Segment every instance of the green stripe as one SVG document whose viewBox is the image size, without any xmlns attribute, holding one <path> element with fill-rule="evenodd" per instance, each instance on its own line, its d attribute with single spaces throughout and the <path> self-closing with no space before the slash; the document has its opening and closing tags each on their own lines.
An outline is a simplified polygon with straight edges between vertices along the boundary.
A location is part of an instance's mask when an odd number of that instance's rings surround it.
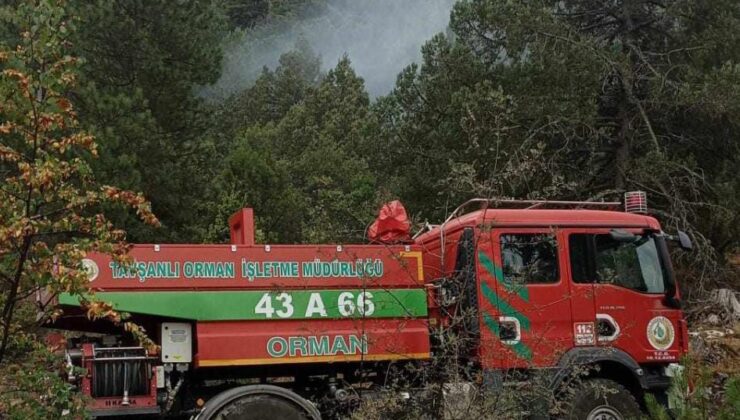
<svg viewBox="0 0 740 420">
<path fill-rule="evenodd" d="M 348 290 L 328 290 L 286 291 L 293 309 L 292 314 L 285 316 L 287 312 L 281 296 L 283 292 L 259 291 L 179 291 L 97 292 L 96 299 L 112 303 L 118 311 L 203 321 L 230 320 L 328 319 L 351 318 L 362 318 L 361 312 L 357 307 L 358 298 L 363 292 L 371 294 L 367 299 L 373 306 L 371 314 L 370 304 L 366 304 L 366 318 L 422 317 L 427 315 L 427 296 L 424 289 L 393 289 L 389 290 L 352 289 Z M 78 297 L 63 293 L 59 298 L 59 303 L 65 305 L 79 305 Z M 317 304 L 324 308 L 326 316 L 318 310 L 308 311 L 313 294 L 312 308 L 317 309 Z M 267 301 L 274 312 L 269 318 L 264 312 Z M 258 313 L 258 305 L 263 309 L 263 313 Z"/>
<path fill-rule="evenodd" d="M 505 344 L 512 348 L 517 355 L 518 356 L 527 360 L 532 360 L 532 352 L 521 340 L 517 343 L 512 345 Z M 497 338 L 500 337 L 499 332 L 499 325 L 497 321 L 493 319 L 490 315 L 484 313 L 484 321 L 486 325 Z"/>
<path fill-rule="evenodd" d="M 491 276 L 504 286 L 507 291 L 511 293 L 515 293 L 528 303 L 529 300 L 529 295 L 528 290 L 524 284 L 514 284 L 505 277 L 501 268 L 497 267 L 493 261 L 483 252 L 479 250 L 479 259 L 486 270 Z"/>
<path fill-rule="evenodd" d="M 492 306 L 496 308 L 501 315 L 513 317 L 518 320 L 523 330 L 529 331 L 531 327 L 529 319 L 513 307 L 507 302 L 499 297 L 489 285 L 481 281 L 481 289 L 484 296 Z M 506 279 L 502 271 L 482 250 L 478 254 L 479 260 L 490 276 L 500 283 L 509 293 L 515 293 L 526 302 L 529 302 L 529 295 L 528 290 L 525 285 L 517 284 L 516 286 Z M 504 344 L 512 348 L 518 357 L 528 360 L 532 360 L 532 351 L 521 340 L 515 344 Z M 500 337 L 499 323 L 486 312 L 483 316 L 485 324 L 497 339 Z"/>
<path fill-rule="evenodd" d="M 516 318 L 520 322 L 522 329 L 529 331 L 531 326 L 528 318 L 519 312 L 505 301 L 500 298 L 486 283 L 481 282 L 481 287 L 483 294 L 489 302 L 492 305 L 497 308 L 500 314 L 504 316 L 510 316 Z"/>
</svg>

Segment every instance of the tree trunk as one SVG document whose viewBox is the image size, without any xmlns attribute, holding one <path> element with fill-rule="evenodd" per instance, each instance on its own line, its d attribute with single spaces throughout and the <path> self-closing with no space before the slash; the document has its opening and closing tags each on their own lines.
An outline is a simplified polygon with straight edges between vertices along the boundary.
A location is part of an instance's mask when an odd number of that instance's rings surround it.
<svg viewBox="0 0 740 420">
<path fill-rule="evenodd" d="M 2 317 L 2 330 L 0 346 L 0 366 L 3 362 L 10 334 L 10 326 L 15 308 L 18 291 L 23 272 L 23 268 L 29 252 L 31 243 L 31 237 L 26 235 L 21 251 L 16 271 L 12 280 L 10 286 L 3 308 Z"/>
<path fill-rule="evenodd" d="M 619 191 L 624 191 L 626 187 L 626 173 L 629 159 L 630 147 L 628 135 L 630 130 L 630 118 L 626 101 L 626 98 L 622 98 L 619 105 L 619 110 L 617 116 L 617 120 L 619 127 L 616 138 L 615 163 L 615 189 Z"/>
</svg>

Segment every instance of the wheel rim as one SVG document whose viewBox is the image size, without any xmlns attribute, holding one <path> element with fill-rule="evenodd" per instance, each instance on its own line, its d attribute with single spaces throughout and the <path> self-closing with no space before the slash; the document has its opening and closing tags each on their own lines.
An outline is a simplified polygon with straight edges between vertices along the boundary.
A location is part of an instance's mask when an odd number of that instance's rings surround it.
<svg viewBox="0 0 740 420">
<path fill-rule="evenodd" d="M 595 408 L 590 412 L 586 419 L 587 420 L 624 420 L 621 414 L 614 407 L 610 406 L 603 405 Z"/>
</svg>

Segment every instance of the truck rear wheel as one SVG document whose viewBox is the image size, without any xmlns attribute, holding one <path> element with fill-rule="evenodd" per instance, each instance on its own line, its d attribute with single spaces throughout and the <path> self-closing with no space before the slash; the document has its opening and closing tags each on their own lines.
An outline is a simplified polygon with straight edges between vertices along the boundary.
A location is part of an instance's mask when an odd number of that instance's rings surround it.
<svg viewBox="0 0 740 420">
<path fill-rule="evenodd" d="M 312 404 L 290 390 L 270 385 L 253 385 L 234 388 L 219 394 L 208 401 L 196 420 L 275 420 L 279 419 L 294 420 L 320 420 L 320 413 Z"/>
<path fill-rule="evenodd" d="M 572 420 L 628 420 L 641 418 L 642 413 L 639 406 L 632 393 L 616 382 L 608 379 L 595 378 L 586 380 L 573 398 L 569 407 L 567 419 Z"/>
</svg>

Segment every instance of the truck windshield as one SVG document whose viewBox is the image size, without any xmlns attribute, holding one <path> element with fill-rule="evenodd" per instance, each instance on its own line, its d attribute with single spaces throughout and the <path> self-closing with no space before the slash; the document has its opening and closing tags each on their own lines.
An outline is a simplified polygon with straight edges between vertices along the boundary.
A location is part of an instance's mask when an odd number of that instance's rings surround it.
<svg viewBox="0 0 740 420">
<path fill-rule="evenodd" d="M 615 240 L 609 234 L 571 234 L 569 239 L 570 257 L 574 282 L 592 282 L 612 284 L 642 292 L 651 293 L 664 293 L 667 273 L 661 261 L 654 236 L 650 234 L 640 236 L 637 241 L 628 243 Z"/>
</svg>

